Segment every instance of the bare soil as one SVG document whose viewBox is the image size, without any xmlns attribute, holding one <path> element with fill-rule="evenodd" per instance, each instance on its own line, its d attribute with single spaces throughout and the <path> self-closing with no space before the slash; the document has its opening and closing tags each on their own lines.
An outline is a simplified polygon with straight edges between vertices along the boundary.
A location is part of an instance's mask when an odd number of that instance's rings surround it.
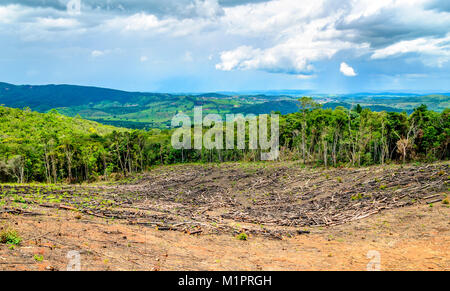
<svg viewBox="0 0 450 291">
<path fill-rule="evenodd" d="M 0 270 L 66 270 L 69 260 L 68 251 L 80 251 L 82 270 L 365 270 L 372 258 L 367 256 L 374 251 L 380 254 L 380 266 L 382 270 L 450 270 L 450 210 L 448 204 L 449 182 L 449 163 L 343 169 L 303 168 L 297 163 L 236 163 L 217 165 L 182 165 L 161 167 L 129 180 L 115 183 L 77 186 L 61 185 L 1 185 L 0 228 L 14 228 L 24 240 L 16 248 L 0 243 Z M 235 238 L 243 232 L 249 237 L 246 241 Z"/>
</svg>

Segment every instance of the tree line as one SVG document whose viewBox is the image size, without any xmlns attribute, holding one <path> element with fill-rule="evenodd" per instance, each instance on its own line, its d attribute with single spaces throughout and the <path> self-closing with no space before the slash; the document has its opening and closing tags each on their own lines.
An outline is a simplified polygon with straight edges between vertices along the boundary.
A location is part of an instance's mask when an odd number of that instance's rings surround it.
<svg viewBox="0 0 450 291">
<path fill-rule="evenodd" d="M 25 110 L 13 109 L 0 106 L 0 181 L 25 183 L 34 181 L 52 183 L 65 182 L 72 183 L 127 176 L 131 174 L 148 170 L 155 165 L 195 162 L 259 161 L 260 151 L 248 149 L 238 150 L 174 149 L 171 145 L 171 130 L 126 130 L 103 125 L 78 118 L 65 117 L 55 111 L 45 114 Z M 447 160 L 449 156 L 450 126 L 450 108 L 441 113 L 428 110 L 426 106 L 417 107 L 411 114 L 391 112 L 375 112 L 357 106 L 351 110 L 341 107 L 333 109 L 324 109 L 307 96 L 300 99 L 298 112 L 280 117 L 280 160 L 298 160 L 305 164 L 329 166 L 360 166 L 398 162 Z"/>
</svg>

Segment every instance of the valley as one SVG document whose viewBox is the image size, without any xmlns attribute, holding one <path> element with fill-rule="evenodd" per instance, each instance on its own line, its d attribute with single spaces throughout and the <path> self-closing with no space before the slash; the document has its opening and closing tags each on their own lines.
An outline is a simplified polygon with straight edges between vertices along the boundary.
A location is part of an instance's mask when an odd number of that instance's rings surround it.
<svg viewBox="0 0 450 291">
<path fill-rule="evenodd" d="M 450 93 L 430 95 L 390 93 L 361 93 L 337 95 L 295 91 L 275 91 L 242 93 L 238 92 L 181 94 L 130 92 L 103 88 L 67 85 L 47 85 L 41 86 L 25 85 L 19 86 L 0 82 L 0 105 L 22 109 L 28 107 L 37 112 L 48 112 L 53 109 L 64 115 L 71 117 L 79 116 L 83 118 L 118 127 L 137 129 L 170 129 L 172 117 L 181 111 L 192 117 L 194 106 L 202 106 L 206 113 L 218 114 L 223 117 L 227 114 L 269 114 L 273 112 L 279 112 L 284 115 L 297 112 L 300 105 L 297 100 L 305 94 L 312 97 L 326 109 L 334 109 L 340 106 L 350 110 L 358 104 L 373 111 L 402 112 L 412 113 L 415 108 L 423 104 L 433 111 L 441 112 L 446 108 L 450 108 Z"/>
<path fill-rule="evenodd" d="M 116 94 L 113 101 L 100 101 L 97 97 L 52 99 L 57 109 L 39 100 L 35 93 L 24 99 L 9 97 L 8 102 L 40 104 L 36 107 L 20 109 L 0 105 L 0 270 L 65 270 L 75 267 L 81 270 L 257 270 L 449 270 L 449 177 L 449 113 L 446 97 L 362 97 L 358 99 L 348 96 L 337 101 L 330 97 L 323 99 L 259 95 L 233 96 L 214 94 L 203 96 L 174 96 L 167 94 L 140 96 L 95 88 L 106 94 Z M 164 128 L 173 114 L 182 111 L 190 115 L 194 106 L 203 106 L 206 113 L 268 113 L 280 108 L 280 155 L 276 161 L 261 162 L 260 151 L 252 149 L 174 149 L 171 144 L 172 129 Z M 411 106 L 417 101 L 428 104 L 435 112 L 423 104 L 407 112 L 393 106 Z M 152 128 L 133 129 L 143 121 Z M 364 99 L 371 106 L 379 106 L 380 113 L 363 104 Z M 52 88 L 50 96 L 58 96 Z M 71 91 L 71 87 L 57 88 Z M 352 107 L 356 100 L 360 106 Z"/>
<path fill-rule="evenodd" d="M 450 271 L 450 0 L 401 1 L 213 0 L 107 0 L 8 0 L 0 1 L 0 271 L 179 271 L 175 272 L 143 272 L 146 281 L 161 283 L 165 288 L 262 288 L 287 289 L 309 280 L 309 273 L 260 271 Z"/>
</svg>

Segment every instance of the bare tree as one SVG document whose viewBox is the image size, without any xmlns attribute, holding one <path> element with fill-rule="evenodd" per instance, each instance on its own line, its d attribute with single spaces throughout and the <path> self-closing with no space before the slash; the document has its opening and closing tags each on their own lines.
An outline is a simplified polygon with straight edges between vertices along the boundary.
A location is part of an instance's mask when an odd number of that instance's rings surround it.
<svg viewBox="0 0 450 291">
<path fill-rule="evenodd" d="M 397 146 L 397 152 L 402 155 L 402 160 L 405 164 L 408 153 L 412 153 L 411 152 L 413 148 L 414 141 L 417 136 L 418 131 L 418 127 L 415 125 L 415 121 L 413 118 L 409 127 L 406 137 L 402 137 L 398 140 L 396 144 Z"/>
<path fill-rule="evenodd" d="M 17 179 L 17 183 L 24 183 L 24 176 L 25 162 L 23 157 L 19 155 L 17 155 L 8 161 L 8 165 L 7 166 L 12 176 L 13 176 Z"/>
</svg>

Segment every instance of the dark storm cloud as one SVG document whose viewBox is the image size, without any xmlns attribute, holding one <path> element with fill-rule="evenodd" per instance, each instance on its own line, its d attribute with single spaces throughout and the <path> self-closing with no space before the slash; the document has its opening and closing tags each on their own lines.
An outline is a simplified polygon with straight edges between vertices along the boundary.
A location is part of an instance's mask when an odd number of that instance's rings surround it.
<svg viewBox="0 0 450 291">
<path fill-rule="evenodd" d="M 247 4 L 253 3 L 268 2 L 272 0 L 219 0 L 219 4 L 220 4 L 223 6 L 235 6 Z"/>
<path fill-rule="evenodd" d="M 431 9 L 446 12 L 450 12 L 450 1 L 448 0 L 433 0 L 435 1 L 431 1 L 431 3 L 427 4 L 426 7 L 427 9 Z"/>
<path fill-rule="evenodd" d="M 25 6 L 34 7 L 38 7 L 47 8 L 47 7 L 56 9 L 61 10 L 66 9 L 66 4 L 68 1 L 67 2 L 56 0 L 19 0 L 21 1 L 13 0 L 1 0 L 0 5 L 17 4 Z"/>
<path fill-rule="evenodd" d="M 343 18 L 336 22 L 335 27 L 339 30 L 350 31 L 354 32 L 347 39 L 357 43 L 370 43 L 373 49 L 387 46 L 403 40 L 411 40 L 423 37 L 445 37 L 449 31 L 448 26 L 448 18 L 436 19 L 429 19 L 424 15 L 410 15 L 406 18 L 401 10 L 395 9 L 384 9 L 380 12 L 373 15 L 356 19 L 348 22 Z"/>
<path fill-rule="evenodd" d="M 217 14 L 221 14 L 220 7 L 230 7 L 254 3 L 267 2 L 271 0 L 268 0 L 190 0 L 120 0 L 81 0 L 83 9 L 98 10 L 125 13 L 131 13 L 144 12 L 162 17 L 166 16 L 185 17 L 194 17 L 199 14 L 196 8 L 198 4 L 217 4 Z M 0 4 L 18 4 L 31 7 L 51 8 L 59 10 L 65 10 L 70 0 L 3 0 Z"/>
</svg>

